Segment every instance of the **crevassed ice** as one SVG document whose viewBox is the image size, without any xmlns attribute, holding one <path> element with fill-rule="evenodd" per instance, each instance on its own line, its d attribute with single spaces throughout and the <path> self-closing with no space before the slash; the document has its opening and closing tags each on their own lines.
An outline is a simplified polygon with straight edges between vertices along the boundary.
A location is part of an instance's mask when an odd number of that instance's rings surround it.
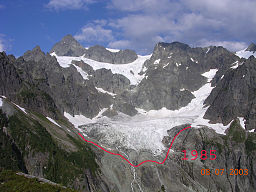
<svg viewBox="0 0 256 192">
<path fill-rule="evenodd" d="M 163 149 L 165 149 L 162 142 L 163 137 L 167 135 L 167 131 L 173 127 L 179 125 L 189 123 L 194 127 L 200 127 L 204 125 L 211 127 L 217 132 L 223 134 L 228 126 L 224 126 L 221 124 L 210 124 L 209 120 L 203 119 L 204 114 L 207 109 L 204 105 L 204 101 L 208 96 L 213 88 L 210 83 L 211 80 L 217 72 L 217 69 L 211 69 L 210 71 L 203 74 L 202 75 L 208 78 L 208 83 L 203 86 L 198 90 L 193 92 L 195 97 L 187 106 L 180 109 L 172 111 L 165 108 L 157 110 L 146 111 L 142 109 L 137 109 L 139 113 L 133 117 L 128 116 L 121 113 L 114 119 L 98 116 L 97 118 L 89 119 L 81 115 L 73 117 L 68 114 L 64 115 L 74 124 L 78 127 L 78 121 L 80 125 L 87 124 L 86 129 L 78 129 L 87 135 L 93 135 L 101 144 L 105 144 L 113 146 L 123 147 L 136 150 L 150 150 L 153 154 L 157 155 L 161 154 Z M 94 123 L 98 123 L 98 126 L 89 126 Z"/>
</svg>

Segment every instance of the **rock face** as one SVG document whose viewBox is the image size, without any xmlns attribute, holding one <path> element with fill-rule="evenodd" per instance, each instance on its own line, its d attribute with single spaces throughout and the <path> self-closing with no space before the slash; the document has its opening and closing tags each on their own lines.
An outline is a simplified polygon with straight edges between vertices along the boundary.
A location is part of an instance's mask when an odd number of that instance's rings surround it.
<svg viewBox="0 0 256 192">
<path fill-rule="evenodd" d="M 111 70 L 103 68 L 94 71 L 92 67 L 82 61 L 73 61 L 72 63 L 77 66 L 78 66 L 88 73 L 89 77 L 89 78 L 97 88 L 101 88 L 104 90 L 114 94 L 119 94 L 123 92 L 125 90 L 127 90 L 131 88 L 130 84 L 130 80 L 128 79 L 124 76 L 120 74 L 113 74 Z"/>
<path fill-rule="evenodd" d="M 65 68 L 60 66 L 55 57 L 42 52 L 39 46 L 28 52 L 18 59 L 0 52 L 0 96 L 4 95 L 8 98 L 1 97 L 2 105 L 0 111 L 0 168 L 13 169 L 49 179 L 57 183 L 61 183 L 83 191 L 121 192 L 138 191 L 150 192 L 155 191 L 164 191 L 168 192 L 179 191 L 242 191 L 247 192 L 256 190 L 256 158 L 256 140 L 255 133 L 247 131 L 255 128 L 256 124 L 256 60 L 253 56 L 248 59 L 241 59 L 222 47 L 192 48 L 183 43 L 176 42 L 172 43 L 158 43 L 155 47 L 151 58 L 144 63 L 141 73 L 145 78 L 137 85 L 131 85 L 129 79 L 122 75 L 103 68 L 95 70 L 92 66 L 82 61 L 70 61 L 70 65 Z M 186 106 L 194 97 L 193 93 L 207 83 L 207 79 L 203 74 L 211 69 L 218 70 L 211 83 L 214 88 L 205 102 L 208 108 L 204 117 L 215 123 L 231 124 L 224 135 L 217 134 L 213 129 L 206 127 L 188 129 L 177 136 L 165 165 L 145 164 L 137 168 L 133 168 L 122 159 L 81 143 L 71 125 L 63 115 L 65 111 L 73 115 L 83 115 L 90 118 L 96 117 L 102 109 L 107 109 L 103 114 L 111 118 L 121 112 L 131 116 L 138 114 L 136 107 L 146 110 L 157 110 L 164 107 L 173 110 Z M 83 48 L 72 36 L 68 35 L 53 47 L 52 51 L 58 55 L 73 56 L 81 56 L 102 62 L 123 64 L 133 62 L 137 57 L 135 52 L 128 50 L 116 52 L 111 52 L 101 46 L 95 46 L 88 49 Z M 136 151 L 131 148 L 119 147 L 119 141 L 113 144 L 111 151 L 122 154 L 134 164 L 150 158 L 159 162 L 165 158 L 165 152 L 158 157 L 145 149 Z M 109 126 L 105 117 L 102 121 L 78 127 L 82 129 L 91 129 L 88 136 L 96 139 L 105 136 L 102 132 L 96 132 L 93 127 Z M 216 160 L 202 160 L 198 156 L 197 160 L 192 160 L 191 150 L 197 150 L 199 155 L 202 150 L 215 150 Z M 167 150 L 172 139 L 179 131 L 189 125 L 180 125 L 169 130 L 162 141 Z M 202 169 L 224 169 L 226 174 L 208 176 L 200 174 Z M 230 169 L 248 169 L 249 174 L 244 176 L 230 175 Z M 122 118 L 133 119 L 122 114 L 111 119 L 110 124 Z M 245 117 L 246 131 L 242 128 L 237 117 Z M 13 102 L 27 109 L 27 113 L 22 113 Z M 52 123 L 45 117 L 53 117 L 61 126 Z M 189 160 L 183 160 L 183 150 L 187 150 Z M 253 44 L 247 49 L 254 50 Z M 141 120 L 139 114 L 135 120 Z M 105 140 L 112 140 L 111 136 Z"/>
<path fill-rule="evenodd" d="M 54 45 L 50 52 L 54 52 L 58 55 L 65 56 L 81 56 L 85 53 L 86 49 L 79 44 L 74 38 L 72 35 L 67 35 L 59 42 Z"/>
<path fill-rule="evenodd" d="M 253 43 L 252 42 L 246 50 L 247 51 L 256 52 L 256 45 Z"/>
<path fill-rule="evenodd" d="M 18 69 L 16 65 L 17 65 L 22 58 L 18 61 L 12 56 L 7 56 L 4 52 L 0 54 L 0 95 L 5 96 L 23 107 L 43 113 L 43 114 L 57 118 L 56 112 L 58 109 L 50 95 L 44 91 L 39 89 L 35 83 L 34 85 L 34 81 L 29 74 L 29 69 L 22 68 L 22 64 Z M 40 55 L 38 55 L 35 59 L 39 59 Z M 36 53 L 39 49 L 35 49 Z"/>
<path fill-rule="evenodd" d="M 134 51 L 130 50 L 121 50 L 118 52 L 113 52 L 109 51 L 105 48 L 101 46 L 97 45 L 96 46 L 90 47 L 85 53 L 85 57 L 88 58 L 101 62 L 111 63 L 114 64 L 123 64 L 130 63 L 136 60 L 138 56 L 137 55 Z"/>
<path fill-rule="evenodd" d="M 134 51 L 130 50 L 121 50 L 118 52 L 112 52 L 101 46 L 97 45 L 86 49 L 79 44 L 71 35 L 67 35 L 59 42 L 54 45 L 50 52 L 52 53 L 54 52 L 59 56 L 74 56 L 74 57 L 83 55 L 87 58 L 92 59 L 96 61 L 109 63 L 116 64 L 123 64 L 130 63 L 134 61 L 138 58 L 137 54 Z"/>
<path fill-rule="evenodd" d="M 4 52 L 0 53 L 0 94 L 5 96 L 8 97 L 14 97 L 21 87 L 22 83 L 22 79 L 19 77 L 18 72 L 17 73 L 15 66 L 12 64 L 14 60 L 15 62 L 15 57 L 6 55 L 5 52 Z"/>
<path fill-rule="evenodd" d="M 190 48 L 188 45 L 177 42 L 173 43 L 158 43 L 154 49 L 154 51 L 150 60 L 146 61 L 143 69 L 146 76 L 135 90 L 137 91 L 133 95 L 133 103 L 135 103 L 136 107 L 142 108 L 146 110 L 155 109 L 160 109 L 165 106 L 168 109 L 174 110 L 187 105 L 194 97 L 191 92 L 197 90 L 206 83 L 206 78 L 200 74 L 211 69 L 216 69 L 223 68 L 223 71 L 228 66 L 235 62 L 239 58 L 225 49 L 221 47 L 197 48 Z"/>
<path fill-rule="evenodd" d="M 1 77 L 0 94 L 6 96 L 24 107 L 42 112 L 43 114 L 56 117 L 55 111 L 67 112 L 71 114 L 78 114 L 82 113 L 86 116 L 91 118 L 97 115 L 101 109 L 110 106 L 112 98 L 110 95 L 99 92 L 95 87 L 93 81 L 85 80 L 83 78 L 74 66 L 67 68 L 61 68 L 56 59 L 56 58 L 42 52 L 38 46 L 31 51 L 26 52 L 23 57 L 18 58 L 17 60 L 11 56 L 6 56 L 5 53 L 1 53 L 0 57 Z M 43 108 L 47 105 L 47 109 Z"/>
<path fill-rule="evenodd" d="M 106 154 L 102 155 L 100 167 L 102 171 L 109 179 L 109 186 L 110 190 L 121 192 L 134 191 L 140 191 L 140 189 L 146 192 L 159 191 L 173 192 L 194 191 L 214 191 L 218 192 L 225 191 L 243 191 L 245 192 L 254 191 L 255 187 L 256 173 L 256 169 L 255 146 L 256 138 L 254 133 L 247 133 L 240 125 L 238 119 L 233 122 L 231 126 L 227 131 L 227 135 L 222 135 L 218 134 L 213 130 L 207 127 L 197 128 L 191 128 L 186 130 L 179 134 L 176 138 L 169 156 L 164 165 L 159 165 L 150 163 L 146 163 L 139 167 L 135 168 L 130 167 L 125 161 L 119 159 L 112 155 Z M 161 162 L 165 157 L 164 155 L 157 157 L 145 151 L 138 152 L 130 150 L 126 151 L 121 150 L 120 153 L 128 157 L 130 161 L 136 164 L 146 159 L 150 159 Z M 163 140 L 163 142 L 169 149 L 170 143 L 176 134 L 182 129 L 189 125 L 181 125 L 168 130 L 168 135 Z M 247 169 L 249 175 L 231 175 L 230 169 Z M 207 160 L 201 160 L 201 150 L 207 150 Z M 211 170 L 211 175 L 201 175 L 201 169 L 207 169 Z M 190 160 L 195 157 L 191 155 L 191 150 L 197 150 L 198 156 L 196 160 Z M 210 150 L 216 150 L 212 152 L 216 155 L 216 160 L 209 160 L 215 156 L 210 156 Z M 215 175 L 215 169 L 224 170 L 222 174 Z M 187 151 L 186 156 L 189 160 L 181 160 L 184 156 L 183 150 Z"/>
<path fill-rule="evenodd" d="M 8 99 L 4 99 L 4 104 L 0 109 L 0 172 L 5 169 L 16 171 L 21 171 L 37 177 L 42 177 L 63 185 L 71 187 L 83 192 L 96 191 L 109 192 L 107 187 L 100 174 L 96 174 L 98 167 L 95 161 L 94 153 L 88 148 L 81 144 L 71 132 L 65 132 L 64 130 L 66 123 L 57 128 L 43 116 L 38 113 L 31 116 L 32 113 L 26 114 L 19 111 Z M 63 118 L 61 122 L 66 122 Z M 45 182 L 45 179 L 39 179 Z"/>
<path fill-rule="evenodd" d="M 65 111 L 71 114 L 79 114 L 81 113 L 88 117 L 92 118 L 98 114 L 100 110 L 110 105 L 111 97 L 108 95 L 98 92 L 94 86 L 93 82 L 85 80 L 83 78 L 74 66 L 67 68 L 61 68 L 56 59 L 56 58 L 42 52 L 36 48 L 24 54 L 23 58 L 19 58 L 17 62 L 16 67 L 21 70 L 24 69 L 29 73 L 35 84 L 43 90 L 50 94 L 50 95 L 54 100 L 56 104 L 61 111 Z"/>
<path fill-rule="evenodd" d="M 218 83 L 216 87 L 212 91 L 209 97 L 206 99 L 205 104 L 210 106 L 205 114 L 205 118 L 212 120 L 212 122 L 222 122 L 227 125 L 233 118 L 238 117 L 244 117 L 246 120 L 245 125 L 248 130 L 255 128 L 256 124 L 256 114 L 254 109 L 256 108 L 255 103 L 256 102 L 255 97 L 256 84 L 255 80 L 256 76 L 256 60 L 252 55 L 249 59 L 244 61 L 243 64 L 234 69 L 229 67 L 229 69 Z"/>
<path fill-rule="evenodd" d="M 185 186 L 193 189 L 196 191 L 252 191 L 256 188 L 255 181 L 256 177 L 255 166 L 256 161 L 255 156 L 255 150 L 253 153 L 250 149 L 256 146 L 255 143 L 251 145 L 252 139 L 254 143 L 256 138 L 254 133 L 247 133 L 240 125 L 238 119 L 235 119 L 228 130 L 226 132 L 227 135 L 219 135 L 213 130 L 206 127 L 198 129 L 190 129 L 185 131 L 175 139 L 173 147 L 174 153 L 171 161 L 178 163 L 176 164 L 182 171 L 186 172 L 191 179 L 199 184 L 195 185 L 188 179 L 181 179 Z M 187 125 L 175 127 L 168 132 L 169 136 L 163 139 L 167 146 L 169 146 L 170 142 L 175 135 Z M 216 160 L 210 160 L 209 157 L 213 157 L 215 156 L 210 156 L 204 161 L 200 159 L 200 153 L 202 149 L 207 151 L 209 156 L 210 150 L 216 150 Z M 230 174 L 230 169 L 248 169 L 253 175 L 245 175 L 242 177 Z M 190 160 L 185 161 L 181 159 L 184 153 L 178 153 L 186 149 L 188 159 L 195 158 L 190 154 L 192 150 L 197 150 L 198 154 L 198 158 L 194 161 Z M 201 169 L 211 169 L 211 174 L 210 179 L 205 175 L 201 175 Z M 215 169 L 224 169 L 224 173 L 221 175 L 215 175 Z M 171 185 L 168 191 L 179 191 L 177 190 L 172 190 Z"/>
</svg>

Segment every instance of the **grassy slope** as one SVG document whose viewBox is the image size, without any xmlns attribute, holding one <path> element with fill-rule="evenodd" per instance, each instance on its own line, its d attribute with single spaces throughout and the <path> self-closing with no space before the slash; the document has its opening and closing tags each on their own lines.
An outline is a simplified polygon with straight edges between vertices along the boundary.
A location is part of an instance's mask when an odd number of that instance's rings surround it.
<svg viewBox="0 0 256 192">
<path fill-rule="evenodd" d="M 23 176 L 15 174 L 17 173 L 10 171 L 5 170 L 0 172 L 0 191 L 9 192 L 14 192 L 12 191 L 19 192 L 31 192 L 35 191 L 40 192 L 75 192 L 75 190 L 64 188 L 60 186 L 48 184 L 49 183 L 43 183 L 39 182 L 36 178 L 27 178 Z"/>
<path fill-rule="evenodd" d="M 19 164 L 19 161 L 23 161 L 24 157 L 30 153 L 36 154 L 38 152 L 49 154 L 48 158 L 48 162 L 46 168 L 44 171 L 45 178 L 57 183 L 60 183 L 67 186 L 72 185 L 72 181 L 76 178 L 80 178 L 81 175 L 84 175 L 84 169 L 90 169 L 95 176 L 98 166 L 95 161 L 95 156 L 93 152 L 81 141 L 70 136 L 66 136 L 76 146 L 77 150 L 73 152 L 68 152 L 68 150 L 64 150 L 59 144 L 49 133 L 45 127 L 40 124 L 38 120 L 33 119 L 21 112 L 17 112 L 12 116 L 8 118 L 0 111 L 0 131 L 2 135 L 3 127 L 7 127 L 8 131 L 10 134 L 20 152 L 21 157 L 20 159 L 16 157 L 11 145 L 11 138 L 6 137 L 1 139 L 9 144 L 0 145 L 1 154 L 5 155 L 0 157 L 2 162 L 5 156 L 7 157 L 5 163 L 1 163 L 0 162 L 0 167 L 15 170 L 19 170 L 24 172 Z"/>
</svg>

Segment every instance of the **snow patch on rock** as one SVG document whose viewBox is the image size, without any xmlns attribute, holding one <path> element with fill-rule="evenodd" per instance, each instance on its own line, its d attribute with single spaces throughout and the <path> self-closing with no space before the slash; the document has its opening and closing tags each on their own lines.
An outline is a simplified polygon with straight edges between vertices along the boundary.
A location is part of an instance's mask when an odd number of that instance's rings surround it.
<svg viewBox="0 0 256 192">
<path fill-rule="evenodd" d="M 121 50 L 117 49 L 107 48 L 105 49 L 113 53 L 119 52 Z"/>
<path fill-rule="evenodd" d="M 245 119 L 242 117 L 238 117 L 240 124 L 243 129 L 245 129 Z"/>
<path fill-rule="evenodd" d="M 143 150 L 149 150 L 155 155 L 160 155 L 165 148 L 162 142 L 163 137 L 168 135 L 166 131 L 175 126 L 188 123 L 195 127 L 207 126 L 213 128 L 218 133 L 224 134 L 229 125 L 225 126 L 221 123 L 215 124 L 210 124 L 208 120 L 203 118 L 204 115 L 208 107 L 204 107 L 204 101 L 209 95 L 213 88 L 210 83 L 217 71 L 217 69 L 211 69 L 210 71 L 202 74 L 204 76 L 208 78 L 208 82 L 198 90 L 193 92 L 195 98 L 185 107 L 183 107 L 178 110 L 169 110 L 165 108 L 158 110 L 145 111 L 145 110 L 136 108 L 138 114 L 132 117 L 121 113 L 111 119 L 106 117 L 98 116 L 97 118 L 89 119 L 83 116 L 72 116 L 69 114 L 65 113 L 65 115 L 82 133 L 95 139 L 102 144 L 115 147 L 117 146 L 138 151 Z M 79 125 L 85 125 L 78 128 Z"/>
<path fill-rule="evenodd" d="M 155 66 L 156 65 L 160 63 L 160 59 L 158 59 L 154 61 Z"/>
<path fill-rule="evenodd" d="M 108 94 L 112 96 L 115 96 L 116 94 L 106 91 L 105 90 L 101 88 L 95 87 L 98 91 L 103 93 Z"/>
<path fill-rule="evenodd" d="M 48 120 L 59 127 L 61 127 L 55 120 L 49 117 L 46 117 Z"/>
<path fill-rule="evenodd" d="M 84 80 L 88 80 L 88 74 L 84 71 L 83 71 L 81 67 L 80 69 L 80 67 L 73 64 L 73 65 L 81 75 L 82 76 Z"/>
<path fill-rule="evenodd" d="M 239 62 L 237 61 L 235 62 L 234 62 L 230 68 L 235 69 L 239 66 Z"/>
<path fill-rule="evenodd" d="M 19 108 L 20 110 L 26 114 L 27 114 L 27 113 L 24 108 L 23 108 L 16 104 L 12 102 L 15 106 Z"/>
<path fill-rule="evenodd" d="M 115 74 L 119 74 L 123 75 L 129 79 L 131 84 L 133 85 L 137 85 L 144 77 L 144 75 L 140 75 L 139 73 L 141 72 L 144 62 L 149 59 L 151 55 L 142 56 L 138 55 L 138 57 L 134 62 L 126 64 L 113 64 L 101 62 L 86 58 L 83 56 L 78 57 L 62 56 L 57 56 L 54 52 L 50 54 L 56 57 L 57 60 L 61 67 L 65 68 L 70 67 L 71 64 L 73 60 L 78 61 L 83 61 L 87 64 L 91 66 L 95 70 L 105 68 L 105 69 L 109 69 Z M 81 76 L 85 75 L 84 76 L 84 78 L 87 78 L 86 73 Z M 132 70 L 134 74 L 130 73 Z"/>
<path fill-rule="evenodd" d="M 164 65 L 163 68 L 167 67 L 169 64 L 170 63 L 168 63 Z"/>
</svg>

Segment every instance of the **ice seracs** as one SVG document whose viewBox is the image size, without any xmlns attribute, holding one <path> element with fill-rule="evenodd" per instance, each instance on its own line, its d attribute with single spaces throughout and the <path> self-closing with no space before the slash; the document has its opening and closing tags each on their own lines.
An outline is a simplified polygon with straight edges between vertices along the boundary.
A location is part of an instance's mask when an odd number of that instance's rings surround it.
<svg viewBox="0 0 256 192">
<path fill-rule="evenodd" d="M 119 112 L 119 114 L 113 119 L 101 116 L 100 114 L 95 118 L 89 119 L 81 115 L 72 116 L 66 112 L 65 115 L 69 120 L 72 123 L 85 135 L 97 139 L 98 142 L 110 146 L 114 146 L 123 147 L 127 149 L 132 149 L 137 151 L 144 150 L 149 150 L 155 155 L 160 155 L 165 148 L 161 140 L 167 135 L 167 130 L 168 130 L 175 126 L 183 124 L 190 124 L 194 127 L 208 126 L 214 129 L 218 133 L 224 134 L 229 125 L 225 126 L 221 123 L 215 124 L 210 124 L 208 120 L 203 118 L 204 115 L 207 109 L 204 105 L 204 101 L 209 95 L 213 87 L 211 87 L 211 81 L 218 69 L 212 69 L 202 75 L 208 78 L 208 82 L 198 90 L 191 93 L 195 96 L 188 105 L 177 110 L 169 110 L 165 108 L 158 110 L 145 111 L 145 110 L 136 108 L 138 114 L 132 117 Z M 80 125 L 87 125 L 83 128 L 78 126 Z M 185 89 L 181 89 L 183 92 Z"/>
</svg>

